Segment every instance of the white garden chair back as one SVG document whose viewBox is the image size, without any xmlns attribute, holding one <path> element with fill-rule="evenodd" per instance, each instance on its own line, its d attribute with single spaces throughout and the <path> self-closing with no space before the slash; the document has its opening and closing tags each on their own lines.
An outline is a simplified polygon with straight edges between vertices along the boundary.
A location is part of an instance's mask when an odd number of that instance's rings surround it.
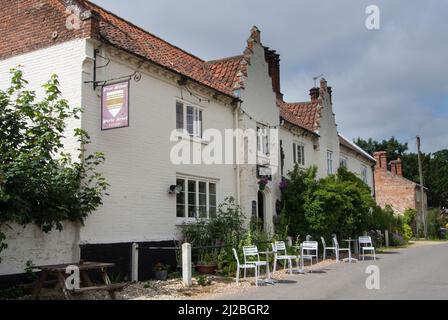
<svg viewBox="0 0 448 320">
<path fill-rule="evenodd" d="M 358 241 L 360 253 L 362 253 L 362 259 L 365 260 L 365 255 L 366 251 L 369 252 L 371 252 L 373 255 L 373 259 L 376 260 L 376 255 L 375 248 L 374 248 L 372 240 L 370 236 L 362 236 L 360 237 L 359 237 Z"/>
<path fill-rule="evenodd" d="M 260 257 L 258 252 L 258 248 L 255 246 L 247 246 L 243 247 L 244 262 L 247 263 L 252 263 L 260 261 Z M 257 260 L 252 259 L 250 258 L 254 258 Z"/>
<path fill-rule="evenodd" d="M 272 243 L 272 247 L 274 254 L 274 262 L 273 273 L 275 273 L 277 268 L 277 263 L 280 259 L 284 261 L 284 266 L 286 269 L 286 263 L 288 260 L 289 270 L 290 274 L 292 274 L 292 260 L 296 260 L 296 265 L 298 265 L 298 256 L 292 255 L 288 255 L 287 250 L 286 243 L 283 241 L 277 241 L 274 243 Z"/>
<path fill-rule="evenodd" d="M 310 260 L 312 266 L 314 257 L 316 259 L 316 263 L 318 263 L 318 242 L 316 241 L 306 241 L 302 243 L 301 252 L 302 270 L 304 266 L 304 260 Z"/>
<path fill-rule="evenodd" d="M 340 258 L 340 252 L 348 252 L 349 258 L 349 260 L 350 264 L 352 260 L 351 256 L 351 252 L 350 248 L 340 248 L 338 241 L 336 236 L 334 236 L 332 240 L 333 241 L 333 245 L 336 249 L 336 261 L 338 262 L 340 261 L 339 256 Z"/>
<path fill-rule="evenodd" d="M 260 258 L 257 246 L 244 246 L 243 249 L 244 260 L 245 264 L 253 264 L 256 266 L 258 275 L 261 274 L 259 270 L 261 266 L 265 266 L 266 268 L 266 273 L 268 278 L 270 278 L 269 265 L 268 261 L 261 261 Z"/>
<path fill-rule="evenodd" d="M 242 268 L 244 271 L 244 278 L 246 278 L 246 270 L 249 269 L 254 269 L 255 273 L 255 281 L 257 288 L 258 286 L 258 273 L 257 266 L 254 264 L 240 264 L 240 263 L 237 251 L 234 247 L 232 250 L 237 263 L 237 267 L 236 280 L 237 285 L 239 285 L 239 281 L 240 271 Z"/>
<path fill-rule="evenodd" d="M 323 247 L 323 260 L 326 260 L 326 251 L 334 251 L 336 256 L 337 256 L 337 247 L 335 246 L 331 247 L 327 247 L 326 242 L 324 237 L 321 237 L 321 239 Z"/>
</svg>

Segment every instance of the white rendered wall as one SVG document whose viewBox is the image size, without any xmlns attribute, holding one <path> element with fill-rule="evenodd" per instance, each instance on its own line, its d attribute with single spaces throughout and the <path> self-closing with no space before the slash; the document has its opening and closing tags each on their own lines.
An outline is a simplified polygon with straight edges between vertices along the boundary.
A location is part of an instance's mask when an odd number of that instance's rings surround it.
<svg viewBox="0 0 448 320">
<path fill-rule="evenodd" d="M 236 197 L 236 174 L 234 165 L 175 165 L 171 163 L 170 152 L 175 143 L 170 142 L 170 136 L 176 125 L 176 100 L 182 98 L 180 87 L 174 83 L 162 80 L 157 76 L 141 69 L 142 79 L 138 82 L 131 81 L 130 90 L 130 127 L 101 132 L 100 91 L 93 91 L 92 86 L 87 84 L 83 86 L 83 103 L 86 107 L 86 112 L 83 118 L 83 128 L 87 130 L 91 136 L 93 142 L 88 149 L 105 152 L 106 163 L 103 169 L 106 179 L 111 186 L 108 190 L 109 196 L 104 199 L 104 205 L 94 214 L 88 218 L 85 226 L 81 231 L 81 244 L 87 244 L 173 240 L 178 233 L 179 221 L 176 217 L 176 197 L 168 193 L 169 186 L 176 183 L 176 174 L 213 179 L 217 180 L 217 200 L 218 204 L 228 196 Z M 215 128 L 224 133 L 224 129 L 232 129 L 234 125 L 233 111 L 234 107 L 213 101 L 209 102 L 200 102 L 184 90 L 184 100 L 203 108 L 203 129 Z M 135 68 L 117 58 L 113 58 L 108 67 L 98 74 L 99 79 L 110 79 L 134 73 Z M 89 68 L 84 68 L 84 80 L 93 79 Z M 101 54 L 108 55 L 107 51 Z"/>
<path fill-rule="evenodd" d="M 10 78 L 9 69 L 21 65 L 24 72 L 24 78 L 29 81 L 29 88 L 36 91 L 38 98 L 42 98 L 44 93 L 42 85 L 48 81 L 53 73 L 58 75 L 61 84 L 62 98 L 66 99 L 71 107 L 81 107 L 81 66 L 84 58 L 85 46 L 85 40 L 75 40 L 48 48 L 24 54 L 0 61 L 0 88 L 3 90 L 10 86 Z M 26 262 L 30 260 L 36 265 L 73 262 L 78 259 L 77 241 L 79 228 L 75 224 L 65 223 L 63 232 L 55 231 L 48 234 L 43 233 L 35 226 L 30 225 L 25 228 L 15 224 L 10 224 L 11 228 L 4 226 L 2 230 L 6 233 L 9 247 L 1 253 L 2 261 L 0 265 L 0 275 L 23 273 Z M 81 126 L 80 120 L 73 120 L 68 124 L 67 137 L 64 148 L 75 157 L 77 156 L 78 143 L 70 136 L 73 129 Z"/>
</svg>

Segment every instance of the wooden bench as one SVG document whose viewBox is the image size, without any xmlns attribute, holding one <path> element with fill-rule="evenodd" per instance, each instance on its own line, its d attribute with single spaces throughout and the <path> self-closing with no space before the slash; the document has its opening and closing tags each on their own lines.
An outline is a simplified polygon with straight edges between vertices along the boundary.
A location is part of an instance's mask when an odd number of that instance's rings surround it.
<svg viewBox="0 0 448 320">
<path fill-rule="evenodd" d="M 115 292 L 123 290 L 129 284 L 123 283 L 119 283 L 115 284 L 112 284 L 96 286 L 87 287 L 71 290 L 68 291 L 76 295 L 77 294 L 82 294 L 87 292 L 98 291 L 107 291 L 109 294 L 112 300 L 116 300 L 116 297 Z"/>
</svg>

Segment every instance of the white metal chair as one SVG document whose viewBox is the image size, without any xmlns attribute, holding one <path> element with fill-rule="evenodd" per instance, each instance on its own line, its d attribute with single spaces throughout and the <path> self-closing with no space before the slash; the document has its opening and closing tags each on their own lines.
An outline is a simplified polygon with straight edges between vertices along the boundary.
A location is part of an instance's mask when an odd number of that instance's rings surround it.
<svg viewBox="0 0 448 320">
<path fill-rule="evenodd" d="M 303 270 L 304 264 L 304 260 L 310 260 L 312 266 L 314 257 L 316 259 L 316 263 L 318 263 L 318 242 L 316 241 L 306 241 L 302 243 L 301 252 L 301 266 Z"/>
<path fill-rule="evenodd" d="M 286 245 L 284 241 L 277 241 L 274 243 L 272 243 L 272 247 L 274 254 L 274 260 L 273 273 L 275 273 L 277 268 L 277 263 L 279 260 L 283 260 L 285 269 L 286 269 L 286 263 L 288 260 L 289 270 L 291 275 L 292 273 L 292 259 L 296 260 L 296 264 L 298 265 L 298 263 L 299 257 L 294 255 L 289 255 L 287 254 Z"/>
<path fill-rule="evenodd" d="M 233 253 L 237 263 L 236 283 L 239 285 L 239 281 L 240 271 L 242 269 L 244 269 L 245 275 L 244 273 L 244 278 L 246 278 L 246 270 L 249 269 L 254 269 L 255 271 L 255 278 L 256 286 L 258 286 L 258 272 L 257 268 L 255 264 L 240 264 L 239 258 L 236 249 L 233 248 Z"/>
<path fill-rule="evenodd" d="M 270 278 L 270 274 L 269 265 L 268 261 L 261 261 L 259 256 L 258 249 L 256 246 L 244 246 L 243 249 L 244 260 L 244 264 L 251 264 L 255 265 L 257 272 L 258 275 L 260 275 L 260 267 L 265 266 L 266 268 L 266 274 L 268 279 Z M 246 270 L 248 269 L 244 269 L 244 277 L 246 277 Z M 255 257 L 255 260 L 250 259 Z"/>
<path fill-rule="evenodd" d="M 340 252 L 348 252 L 349 258 L 349 260 L 350 264 L 352 260 L 351 256 L 351 252 L 350 248 L 340 248 L 338 241 L 336 236 L 332 238 L 333 242 L 333 245 L 336 249 L 336 261 L 338 262 L 340 261 L 339 257 Z"/>
<path fill-rule="evenodd" d="M 325 237 L 321 237 L 321 239 L 323 247 L 323 260 L 326 260 L 326 251 L 334 251 L 337 258 L 337 247 L 333 246 L 334 247 L 328 247 L 326 246 L 326 242 L 324 238 Z"/>
<path fill-rule="evenodd" d="M 365 252 L 367 251 L 371 251 L 369 252 L 373 253 L 373 259 L 376 260 L 375 248 L 374 248 L 372 240 L 370 236 L 360 236 L 358 242 L 360 252 L 360 254 L 362 250 L 362 256 L 363 262 L 365 259 Z"/>
</svg>

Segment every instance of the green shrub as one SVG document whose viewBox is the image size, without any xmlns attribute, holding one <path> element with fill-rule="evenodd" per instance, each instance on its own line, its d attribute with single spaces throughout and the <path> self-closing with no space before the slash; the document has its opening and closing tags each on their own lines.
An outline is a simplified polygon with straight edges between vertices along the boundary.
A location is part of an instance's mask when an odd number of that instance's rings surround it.
<svg viewBox="0 0 448 320">
<path fill-rule="evenodd" d="M 337 174 L 320 180 L 316 179 L 317 168 L 313 167 L 307 170 L 301 170 L 298 166 L 288 174 L 287 187 L 283 191 L 285 211 L 290 223 L 289 232 L 291 236 L 304 235 L 309 235 L 318 240 L 321 236 L 329 239 L 334 232 L 339 237 L 356 237 L 374 225 L 372 215 L 379 210 L 371 194 L 371 189 L 353 173 L 349 172 L 344 168 L 340 168 Z"/>
<path fill-rule="evenodd" d="M 403 227 L 403 237 L 406 242 L 408 242 L 414 235 L 414 234 L 410 225 L 406 224 L 404 224 Z"/>
</svg>

